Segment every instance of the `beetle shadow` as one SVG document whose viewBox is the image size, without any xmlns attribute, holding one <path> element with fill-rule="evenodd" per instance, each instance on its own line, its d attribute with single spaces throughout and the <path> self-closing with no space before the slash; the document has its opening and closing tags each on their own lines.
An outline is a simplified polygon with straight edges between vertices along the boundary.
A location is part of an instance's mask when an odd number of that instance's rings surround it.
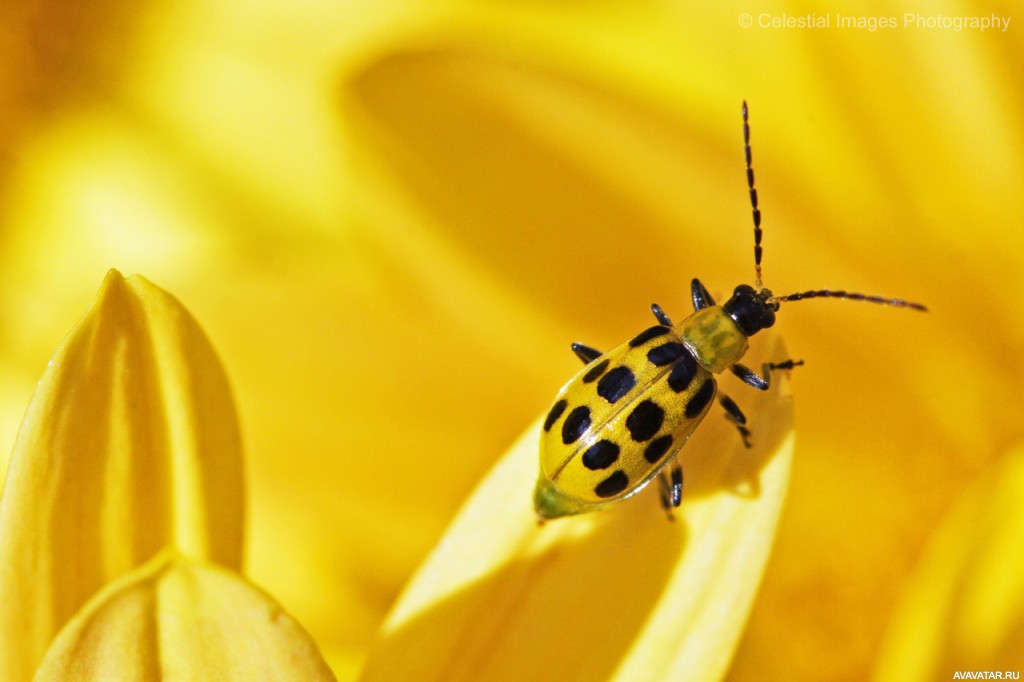
<svg viewBox="0 0 1024 682">
<path fill-rule="evenodd" d="M 683 500 L 727 492 L 747 498 L 758 498 L 761 492 L 760 473 L 778 452 L 793 429 L 793 402 L 788 371 L 772 374 L 772 385 L 769 391 L 758 391 L 728 377 L 720 381 L 719 395 L 724 390 L 741 406 L 747 418 L 751 448 L 746 448 L 734 425 L 724 418 L 724 412 L 716 404 L 677 457 L 684 469 Z M 752 367 L 759 367 L 767 357 L 777 362 L 787 358 L 785 347 L 778 335 L 767 332 L 746 359 Z"/>
<path fill-rule="evenodd" d="M 668 523 L 645 505 L 623 505 L 617 513 L 559 520 L 537 528 L 532 532 L 558 534 L 541 551 L 507 564 L 448 596 L 378 641 L 360 680 L 430 679 L 459 680 L 597 680 L 610 678 L 644 627 L 686 549 L 688 533 L 683 522 Z M 557 528 L 554 524 L 574 524 L 580 535 Z"/>
</svg>

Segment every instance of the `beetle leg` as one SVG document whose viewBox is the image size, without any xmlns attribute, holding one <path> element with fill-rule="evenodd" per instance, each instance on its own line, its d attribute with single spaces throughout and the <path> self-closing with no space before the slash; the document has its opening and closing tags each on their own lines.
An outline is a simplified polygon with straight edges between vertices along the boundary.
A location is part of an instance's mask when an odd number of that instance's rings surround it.
<svg viewBox="0 0 1024 682">
<path fill-rule="evenodd" d="M 797 366 L 803 365 L 804 361 L 787 360 L 779 363 L 764 363 L 762 366 L 763 378 L 747 367 L 739 363 L 734 364 L 731 368 L 732 373 L 745 383 L 754 388 L 761 390 L 767 390 L 770 386 L 771 370 L 790 370 Z"/>
<path fill-rule="evenodd" d="M 651 310 L 659 323 L 664 326 L 673 327 L 674 325 L 671 320 L 658 304 L 655 303 L 651 305 Z"/>
<path fill-rule="evenodd" d="M 669 520 L 674 520 L 673 508 L 680 506 L 682 497 L 683 475 L 682 467 L 674 457 L 671 464 L 659 474 L 660 498 Z"/>
<path fill-rule="evenodd" d="M 602 355 L 600 351 L 575 341 L 571 346 L 572 350 L 582 362 L 586 365 Z"/>
<path fill-rule="evenodd" d="M 763 378 L 744 365 L 737 363 L 730 368 L 731 372 L 745 383 L 754 388 L 765 391 L 770 387 L 770 373 L 765 370 L 765 377 Z"/>
<path fill-rule="evenodd" d="M 698 279 L 694 278 L 691 282 L 691 293 L 694 309 L 695 311 L 708 307 L 716 305 L 714 300 L 702 283 Z"/>
<path fill-rule="evenodd" d="M 745 446 L 750 449 L 751 445 L 749 440 L 750 432 L 746 425 L 746 417 L 735 402 L 727 395 L 721 394 L 719 400 L 720 403 L 726 412 L 725 417 L 734 424 L 739 432 Z"/>
</svg>

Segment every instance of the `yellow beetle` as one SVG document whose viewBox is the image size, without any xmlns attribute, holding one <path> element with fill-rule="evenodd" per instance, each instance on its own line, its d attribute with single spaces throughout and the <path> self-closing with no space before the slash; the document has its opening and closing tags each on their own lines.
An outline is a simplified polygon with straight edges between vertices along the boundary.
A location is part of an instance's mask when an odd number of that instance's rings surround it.
<svg viewBox="0 0 1024 682">
<path fill-rule="evenodd" d="M 747 384 L 761 390 L 768 390 L 771 370 L 790 369 L 803 361 L 789 361 L 762 365 L 762 376 L 741 364 L 751 336 L 773 325 L 780 303 L 819 297 L 844 298 L 925 311 L 925 306 L 898 299 L 821 289 L 777 297 L 761 284 L 762 230 L 752 167 L 747 104 L 742 105 L 747 179 L 753 214 L 755 245 L 755 287 L 740 284 L 726 303 L 718 306 L 697 278 L 690 283 L 694 312 L 676 326 L 657 304 L 651 307 L 658 323 L 605 354 L 577 342 L 571 348 L 586 366 L 559 391 L 543 425 L 540 443 L 540 474 L 534 493 L 534 509 L 541 520 L 596 510 L 629 498 L 660 474 L 662 503 L 668 512 L 681 504 L 683 477 L 676 455 L 709 410 L 718 392 L 714 374 L 729 370 Z M 749 448 L 746 419 L 739 407 L 728 396 L 720 395 L 719 402 Z"/>
</svg>

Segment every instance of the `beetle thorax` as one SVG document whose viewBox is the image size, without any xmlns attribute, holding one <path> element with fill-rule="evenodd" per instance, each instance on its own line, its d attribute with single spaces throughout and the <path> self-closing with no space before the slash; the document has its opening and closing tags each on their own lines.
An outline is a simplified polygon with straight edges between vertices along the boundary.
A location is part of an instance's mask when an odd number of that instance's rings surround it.
<svg viewBox="0 0 1024 682">
<path fill-rule="evenodd" d="M 676 329 L 678 334 L 697 359 L 700 364 L 710 372 L 719 373 L 739 361 L 748 349 L 748 338 L 740 331 L 735 322 L 722 307 L 715 305 L 696 311 L 680 323 Z"/>
</svg>

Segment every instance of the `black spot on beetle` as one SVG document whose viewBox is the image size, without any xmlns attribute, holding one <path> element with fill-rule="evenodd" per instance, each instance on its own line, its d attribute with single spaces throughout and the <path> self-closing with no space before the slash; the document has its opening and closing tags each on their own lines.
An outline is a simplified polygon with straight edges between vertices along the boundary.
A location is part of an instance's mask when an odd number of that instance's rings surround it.
<svg viewBox="0 0 1024 682">
<path fill-rule="evenodd" d="M 632 339 L 629 343 L 629 347 L 637 347 L 652 339 L 670 332 L 669 327 L 661 326 L 660 325 L 649 328 Z"/>
<path fill-rule="evenodd" d="M 561 399 L 554 404 L 550 410 L 544 422 L 544 430 L 548 432 L 556 421 L 557 421 L 564 411 L 568 404 L 565 399 Z"/>
<path fill-rule="evenodd" d="M 673 441 L 672 435 L 666 435 L 658 438 L 650 442 L 645 449 L 644 454 L 645 459 L 652 464 L 656 464 L 668 450 Z"/>
<path fill-rule="evenodd" d="M 636 384 L 636 379 L 632 371 L 628 368 L 623 366 L 619 366 L 610 371 L 601 378 L 597 385 L 597 394 L 609 402 L 613 404 L 629 392 Z"/>
<path fill-rule="evenodd" d="M 660 367 L 671 363 L 678 359 L 683 355 L 688 354 L 686 347 L 682 344 L 677 342 L 667 342 L 651 349 L 647 354 L 648 360 L 653 364 Z"/>
<path fill-rule="evenodd" d="M 677 393 L 686 390 L 696 375 L 698 367 L 697 362 L 691 353 L 687 352 L 680 357 L 668 376 L 668 383 L 671 389 Z"/>
<path fill-rule="evenodd" d="M 619 446 L 609 440 L 600 440 L 590 447 L 582 456 L 582 462 L 586 468 L 593 470 L 599 470 L 608 468 L 618 460 L 620 450 Z"/>
<path fill-rule="evenodd" d="M 664 410 L 658 404 L 651 400 L 644 400 L 635 407 L 626 420 L 626 425 L 634 441 L 643 442 L 653 437 L 661 428 L 664 418 Z"/>
<path fill-rule="evenodd" d="M 628 477 L 622 469 L 616 471 L 605 479 L 594 488 L 595 494 L 603 498 L 611 497 L 624 491 L 627 487 L 629 483 Z"/>
<path fill-rule="evenodd" d="M 715 390 L 715 385 L 713 379 L 709 379 L 704 382 L 690 398 L 685 407 L 684 413 L 687 418 L 693 418 L 701 414 L 712 398 Z"/>
<path fill-rule="evenodd" d="M 591 420 L 590 409 L 585 406 L 578 406 L 570 412 L 563 424 L 562 431 L 562 437 L 563 443 L 567 445 L 574 442 L 580 438 L 590 426 Z"/>
</svg>

